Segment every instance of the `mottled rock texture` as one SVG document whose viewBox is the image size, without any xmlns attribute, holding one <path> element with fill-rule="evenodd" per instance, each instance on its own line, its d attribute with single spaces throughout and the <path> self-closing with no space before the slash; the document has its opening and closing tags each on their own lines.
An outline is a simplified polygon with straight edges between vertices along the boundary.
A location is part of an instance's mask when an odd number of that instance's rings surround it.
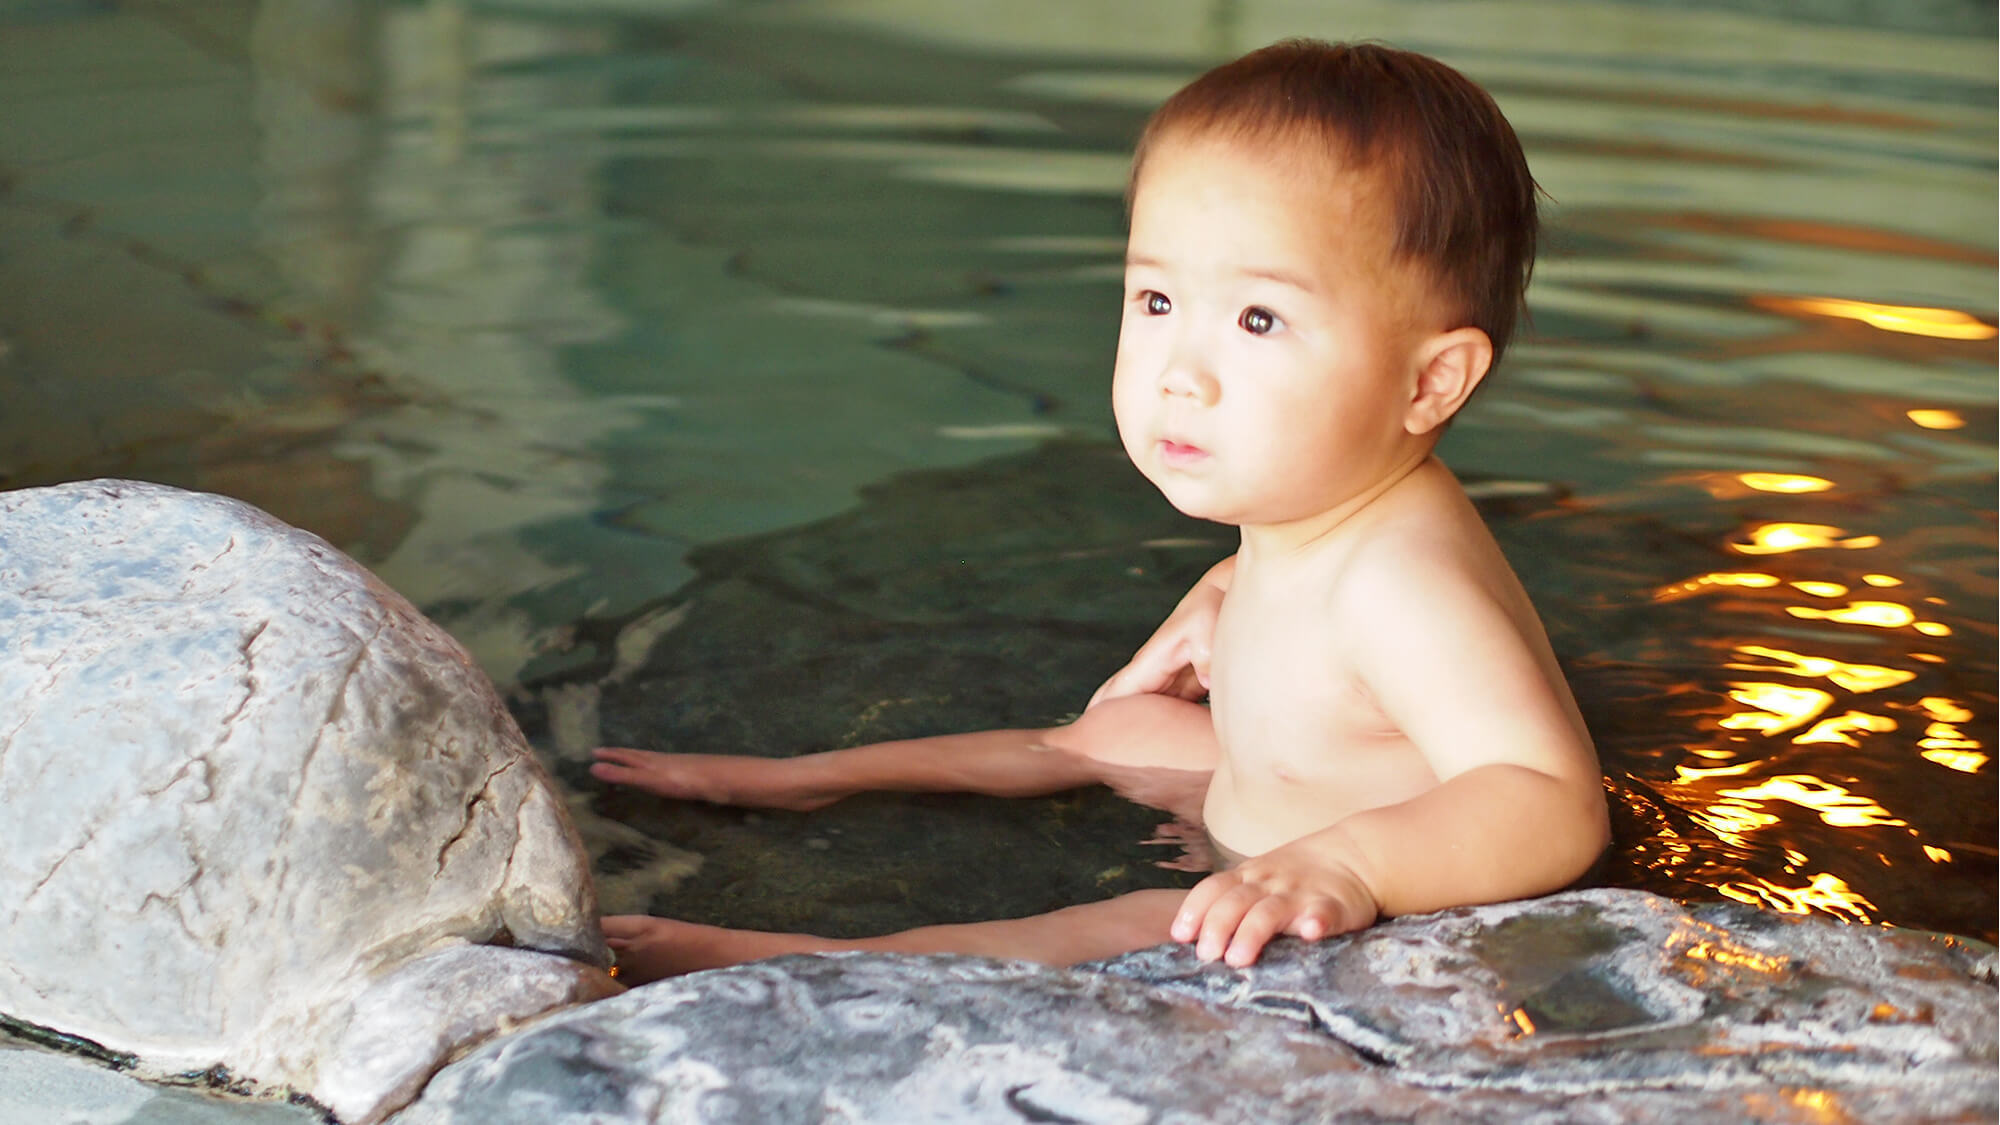
<svg viewBox="0 0 2000 1125">
<path fill-rule="evenodd" d="M 1541 900 L 1402 919 L 1313 946 L 1284 941 L 1248 971 L 1196 963 L 1182 947 L 1165 947 L 1070 971 L 966 958 L 854 955 L 786 958 L 652 984 L 489 1043 L 441 1072 L 395 1125 L 483 1125 L 496 1120 L 562 1123 L 825 1121 L 1239 1123 L 1400 1120 L 1642 1122 L 1992 1119 L 1996 1097 L 1993 951 L 1954 939 L 1818 920 L 1791 920 L 1731 905 L 1692 910 L 1642 892 L 1592 889 Z"/>
<path fill-rule="evenodd" d="M 558 800 L 489 682 L 459 646 L 400 597 L 325 542 L 229 499 L 130 482 L 101 481 L 0 494 L 0 861 L 0 1013 L 132 1056 L 141 1073 L 167 1075 L 220 1068 L 236 1079 L 309 1093 L 356 1122 L 380 1116 L 451 1048 L 552 1004 L 602 994 L 605 958 L 584 854 Z M 392 1066 L 376 1056 L 387 1039 L 401 1044 Z"/>
</svg>

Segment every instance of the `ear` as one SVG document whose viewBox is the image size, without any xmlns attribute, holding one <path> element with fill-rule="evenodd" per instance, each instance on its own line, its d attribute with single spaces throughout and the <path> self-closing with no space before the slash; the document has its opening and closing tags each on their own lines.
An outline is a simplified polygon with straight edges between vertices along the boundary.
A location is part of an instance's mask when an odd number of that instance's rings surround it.
<svg viewBox="0 0 2000 1125">
<path fill-rule="evenodd" d="M 1420 436 L 1437 430 L 1457 412 L 1482 381 L 1492 361 L 1493 351 L 1491 340 L 1483 330 L 1475 327 L 1462 327 L 1432 336 L 1421 344 L 1416 355 L 1419 364 L 1414 392 L 1405 414 L 1405 428 L 1409 433 Z"/>
</svg>

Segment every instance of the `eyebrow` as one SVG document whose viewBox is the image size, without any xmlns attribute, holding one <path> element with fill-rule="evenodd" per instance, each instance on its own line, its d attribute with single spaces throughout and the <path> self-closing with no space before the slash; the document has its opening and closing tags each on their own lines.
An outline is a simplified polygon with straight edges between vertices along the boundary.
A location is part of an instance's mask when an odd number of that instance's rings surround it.
<svg viewBox="0 0 2000 1125">
<path fill-rule="evenodd" d="M 1301 275 L 1280 269 L 1247 268 L 1232 271 L 1236 276 L 1270 281 L 1307 293 L 1318 293 L 1318 287 Z M 1164 270 L 1164 264 L 1158 260 L 1142 255 L 1128 255 L 1125 262 L 1126 268 L 1140 267 Z"/>
</svg>

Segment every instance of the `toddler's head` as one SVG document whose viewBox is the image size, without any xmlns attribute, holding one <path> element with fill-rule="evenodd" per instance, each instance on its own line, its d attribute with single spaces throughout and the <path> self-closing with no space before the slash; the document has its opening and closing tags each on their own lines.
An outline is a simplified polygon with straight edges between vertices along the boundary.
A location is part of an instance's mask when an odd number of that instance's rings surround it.
<svg viewBox="0 0 2000 1125">
<path fill-rule="evenodd" d="M 1136 191 L 1150 151 L 1166 139 L 1215 139 L 1317 161 L 1330 184 L 1335 172 L 1372 178 L 1393 215 L 1392 253 L 1398 262 L 1415 269 L 1449 325 L 1479 327 L 1490 339 L 1496 364 L 1520 315 L 1534 256 L 1537 230 L 1536 190 L 1518 140 L 1491 97 L 1459 72 L 1429 57 L 1376 44 L 1336 44 L 1288 39 L 1207 72 L 1167 100 L 1152 116 L 1136 148 L 1131 178 Z"/>
</svg>

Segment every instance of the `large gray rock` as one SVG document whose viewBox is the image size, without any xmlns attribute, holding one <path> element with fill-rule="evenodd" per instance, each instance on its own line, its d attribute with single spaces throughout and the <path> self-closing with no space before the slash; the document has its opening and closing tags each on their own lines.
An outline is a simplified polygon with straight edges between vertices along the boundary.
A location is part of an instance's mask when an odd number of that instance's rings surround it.
<svg viewBox="0 0 2000 1125">
<path fill-rule="evenodd" d="M 855 955 L 786 958 L 668 980 L 549 1018 L 445 1068 L 394 1125 L 810 1121 L 1261 1123 L 1347 1120 L 1660 1122 L 1992 1119 L 1996 1106 L 1994 955 L 1973 943 L 1882 928 L 1783 918 L 1730 904 L 1691 911 L 1645 892 L 1599 890 L 1403 919 L 1312 946 L 1282 941 L 1248 971 L 1196 963 L 1183 947 L 1164 947 L 1069 971 L 968 958 Z"/>
<path fill-rule="evenodd" d="M 323 541 L 232 500 L 136 483 L 102 481 L 0 494 L 0 851 L 0 1015 L 91 1041 L 156 1076 L 215 1070 L 259 1086 L 304 1091 L 353 1122 L 379 1118 L 453 1050 L 546 1008 L 616 990 L 596 965 L 606 964 L 585 855 L 550 785 L 492 687 L 459 646 L 400 597 Z"/>
</svg>

